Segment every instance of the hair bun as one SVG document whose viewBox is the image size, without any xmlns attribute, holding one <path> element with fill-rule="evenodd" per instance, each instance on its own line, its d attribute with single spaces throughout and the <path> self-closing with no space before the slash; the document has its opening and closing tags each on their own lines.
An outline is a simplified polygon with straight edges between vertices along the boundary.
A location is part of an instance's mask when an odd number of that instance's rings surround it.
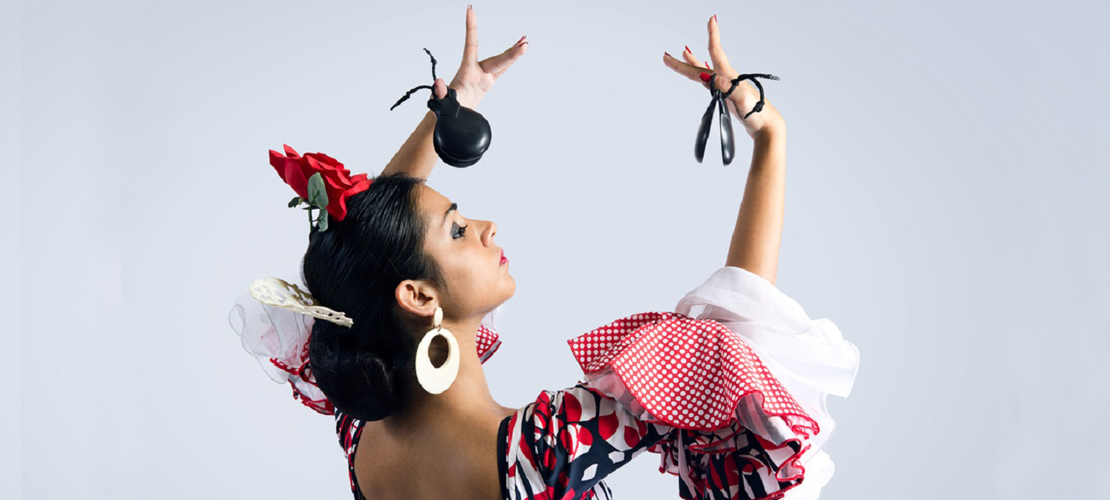
<svg viewBox="0 0 1110 500">
<path fill-rule="evenodd" d="M 397 350 L 382 346 L 367 345 L 364 339 L 373 337 L 373 332 L 363 332 L 324 321 L 316 321 L 313 326 L 309 355 L 317 383 L 338 411 L 364 421 L 381 420 L 396 412 L 406 404 L 408 381 L 404 357 Z"/>
</svg>

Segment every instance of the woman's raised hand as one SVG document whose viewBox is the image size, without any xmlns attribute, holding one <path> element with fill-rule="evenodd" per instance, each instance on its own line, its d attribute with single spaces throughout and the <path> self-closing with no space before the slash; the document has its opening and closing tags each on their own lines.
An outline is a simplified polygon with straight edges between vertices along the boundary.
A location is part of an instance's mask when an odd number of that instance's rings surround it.
<svg viewBox="0 0 1110 500">
<path fill-rule="evenodd" d="M 712 16 L 708 23 L 708 51 L 712 67 L 707 63 L 703 66 L 688 48 L 683 52 L 683 62 L 665 53 L 664 62 L 668 67 L 700 84 L 705 88 L 709 88 L 708 80 L 710 75 L 715 73 L 714 87 L 726 92 L 731 85 L 731 80 L 737 77 L 740 73 L 732 68 L 720 44 L 720 38 L 716 16 Z M 746 80 L 742 80 L 726 100 L 731 115 L 740 119 L 750 137 L 754 138 L 765 131 L 784 129 L 784 122 L 778 111 L 765 96 L 763 109 L 759 112 L 753 113 L 745 119 L 744 115 L 751 111 L 759 100 L 759 91 Z"/>
<path fill-rule="evenodd" d="M 497 55 L 478 61 L 477 57 L 478 49 L 476 15 L 473 9 L 469 5 L 466 13 L 466 35 L 461 65 L 449 86 L 455 90 L 457 99 L 461 105 L 474 109 L 483 96 L 488 92 L 498 78 L 521 56 L 525 53 L 528 42 L 523 37 L 507 50 Z M 434 86 L 436 96 L 442 98 L 447 94 L 447 88 L 442 79 L 437 79 Z"/>
</svg>

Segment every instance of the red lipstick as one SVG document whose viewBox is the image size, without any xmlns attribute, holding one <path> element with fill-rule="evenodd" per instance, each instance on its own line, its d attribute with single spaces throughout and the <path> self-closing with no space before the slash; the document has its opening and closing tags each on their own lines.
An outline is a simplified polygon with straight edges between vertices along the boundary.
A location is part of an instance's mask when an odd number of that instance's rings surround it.
<svg viewBox="0 0 1110 500">
<path fill-rule="evenodd" d="M 503 265 L 507 263 L 508 261 L 508 259 L 504 256 L 504 252 L 502 248 L 501 253 L 501 257 L 500 264 Z"/>
</svg>

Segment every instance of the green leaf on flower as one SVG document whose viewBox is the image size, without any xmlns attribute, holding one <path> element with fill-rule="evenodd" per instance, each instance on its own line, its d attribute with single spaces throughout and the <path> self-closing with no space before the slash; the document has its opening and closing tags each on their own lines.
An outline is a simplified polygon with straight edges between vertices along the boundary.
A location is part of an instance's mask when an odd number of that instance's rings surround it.
<svg viewBox="0 0 1110 500">
<path fill-rule="evenodd" d="M 318 231 L 323 232 L 327 230 L 328 226 L 328 212 L 325 210 L 321 210 L 318 218 L 317 219 L 317 227 Z"/>
<path fill-rule="evenodd" d="M 295 197 L 288 203 L 288 207 L 292 208 L 299 204 L 304 200 L 298 196 L 296 197 Z"/>
<path fill-rule="evenodd" d="M 328 199 L 321 173 L 317 172 L 310 177 L 308 181 L 308 192 L 309 202 L 322 210 L 326 209 L 328 203 Z"/>
</svg>

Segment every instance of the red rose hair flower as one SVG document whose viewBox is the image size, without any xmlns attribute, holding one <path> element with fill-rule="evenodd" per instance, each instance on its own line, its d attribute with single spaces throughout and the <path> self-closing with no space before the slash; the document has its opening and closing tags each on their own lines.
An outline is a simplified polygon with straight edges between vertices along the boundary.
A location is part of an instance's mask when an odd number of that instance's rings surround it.
<svg viewBox="0 0 1110 500">
<path fill-rule="evenodd" d="M 343 220 L 347 213 L 346 201 L 350 196 L 368 189 L 373 180 L 367 178 L 367 174 L 351 175 L 349 170 L 345 169 L 342 163 L 323 153 L 306 153 L 303 157 L 289 146 L 283 144 L 285 156 L 273 150 L 269 151 L 270 162 L 284 182 L 288 184 L 304 202 L 316 199 L 326 199 L 326 211 L 337 221 Z M 316 174 L 321 174 L 322 183 L 326 197 L 316 198 L 310 192 L 310 179 Z M 326 221 L 321 229 L 326 229 Z"/>
</svg>

